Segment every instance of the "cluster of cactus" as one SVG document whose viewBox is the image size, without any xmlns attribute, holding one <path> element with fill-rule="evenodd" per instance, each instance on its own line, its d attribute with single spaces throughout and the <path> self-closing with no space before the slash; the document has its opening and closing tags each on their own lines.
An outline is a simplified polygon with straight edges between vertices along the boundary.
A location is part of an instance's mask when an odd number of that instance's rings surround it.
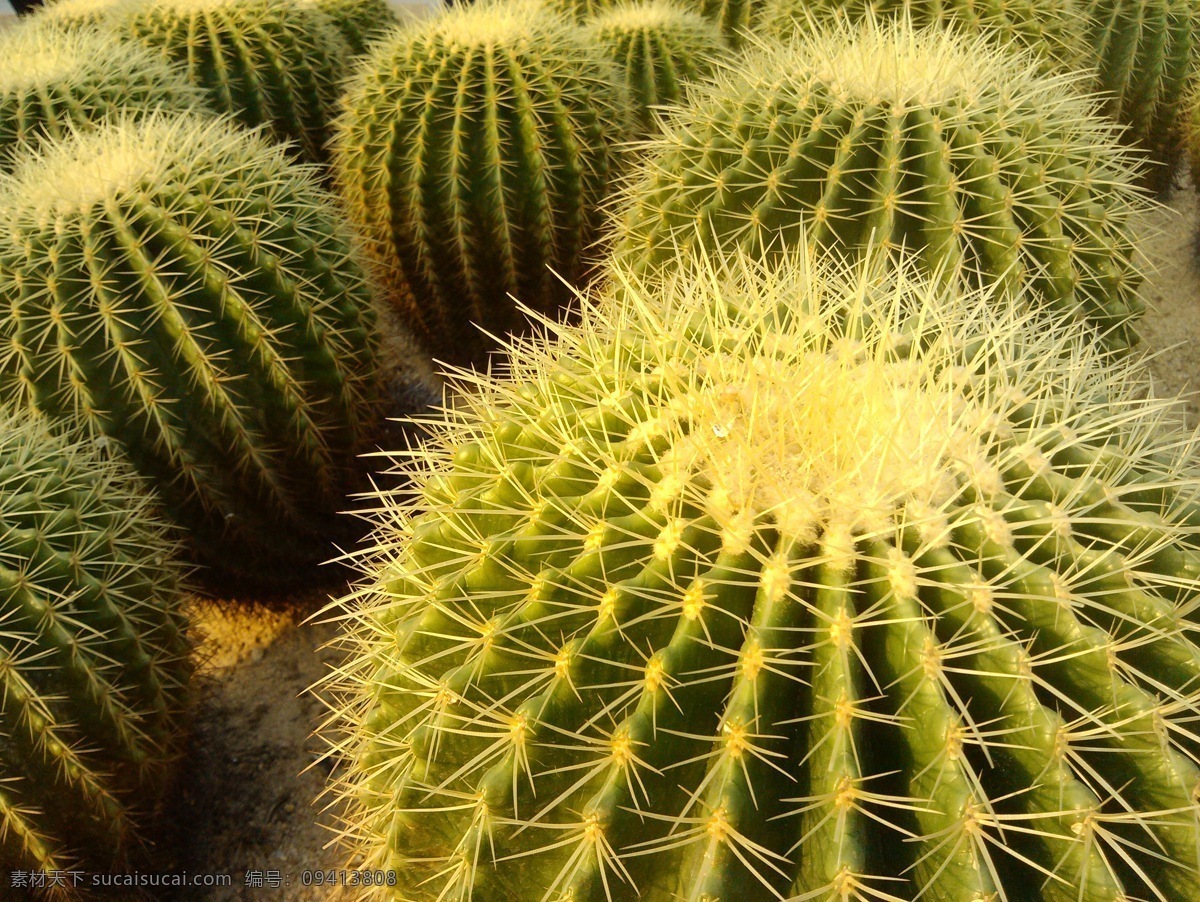
<svg viewBox="0 0 1200 902">
<path fill-rule="evenodd" d="M 37 418 L 0 412 L 0 767 L 0 861 L 7 871 L 120 870 L 137 859 L 147 829 L 162 802 L 180 751 L 190 692 L 191 662 L 175 537 L 156 519 L 149 490 L 121 461 L 109 458 L 88 439 L 57 437 Z"/>
<path fill-rule="evenodd" d="M 101 121 L 118 113 L 132 114 L 160 109 L 184 112 L 205 107 L 204 97 L 181 74 L 144 49 L 88 31 L 58 29 L 48 23 L 39 27 L 19 28 L 0 33 L 0 171 L 12 168 L 8 157 L 18 143 L 63 137 L 71 128 Z"/>
<path fill-rule="evenodd" d="M 705 77 L 726 54 L 724 42 L 713 24 L 695 12 L 681 8 L 671 0 L 626 0 L 593 18 L 587 27 L 590 40 L 602 48 L 624 74 L 633 107 L 636 132 L 647 137 L 658 130 L 655 106 L 677 103 L 681 100 L 685 83 Z"/>
<path fill-rule="evenodd" d="M 548 326 L 549 337 L 512 343 L 509 378 L 469 374 L 463 400 L 402 468 L 415 480 L 407 495 L 388 495 L 347 641 L 351 661 L 339 675 L 347 839 L 362 866 L 396 869 L 398 898 L 423 899 L 1192 899 L 1198 865 L 1194 720 L 1200 715 L 1200 645 L 1188 615 L 1200 590 L 1198 439 L 1175 427 L 1170 403 L 1146 400 L 1142 373 L 1092 350 L 1084 326 L 1049 328 L 1041 314 L 915 279 L 908 267 L 836 269 L 799 252 L 765 263 L 692 259 L 647 277 L 616 270 L 619 293 L 584 307 L 579 325 Z"/>
<path fill-rule="evenodd" d="M 326 557 L 332 516 L 341 504 L 354 453 L 373 415 L 376 377 L 371 283 L 353 255 L 353 246 L 310 169 L 291 162 L 282 150 L 222 119 L 153 114 L 137 121 L 119 121 L 48 146 L 0 180 L 0 344 L 0 403 L 35 409 L 64 424 L 81 421 L 93 434 L 109 436 L 125 448 L 139 471 L 155 483 L 175 520 L 186 527 L 198 555 L 216 570 L 254 576 Z"/>
<path fill-rule="evenodd" d="M 335 25 L 315 4 L 269 0 L 149 0 L 140 3 L 115 5 L 107 22 L 117 33 L 158 53 L 163 59 L 183 67 L 191 81 L 205 91 L 214 110 L 234 116 L 246 127 L 264 126 L 276 140 L 293 142 L 297 154 L 307 162 L 325 162 L 331 121 L 337 110 L 344 63 L 353 54 Z"/>
<path fill-rule="evenodd" d="M 509 295 L 540 311 L 553 311 L 571 297 L 567 284 L 585 277 L 585 254 L 599 234 L 599 204 L 607 192 L 629 124 L 628 101 L 618 73 L 599 47 L 590 46 L 580 28 L 531 2 L 451 9 L 429 22 L 412 22 L 378 43 L 350 83 L 334 151 L 344 202 L 379 262 L 394 296 L 430 349 L 452 361 L 477 360 L 490 345 L 479 328 L 492 333 L 521 328 L 522 318 Z"/>
<path fill-rule="evenodd" d="M 1001 52 L 981 37 L 965 41 L 941 31 L 869 21 L 854 29 L 840 27 L 779 46 L 763 45 L 759 53 L 689 93 L 689 105 L 667 117 L 662 134 L 648 141 L 641 168 L 629 178 L 615 232 L 614 255 L 636 267 L 654 267 L 695 246 L 716 254 L 739 248 L 758 255 L 803 242 L 853 251 L 873 245 L 906 249 L 920 257 L 930 271 L 969 278 L 977 285 L 999 284 L 1007 296 L 1028 286 L 1066 319 L 1083 318 L 1097 327 L 1109 348 L 1124 349 L 1138 340 L 1129 322 L 1143 311 L 1136 292 L 1142 276 L 1134 238 L 1135 212 L 1146 204 L 1135 185 L 1135 162 L 1118 141 L 1115 128 L 1098 117 L 1095 102 L 1074 90 L 1075 76 L 1040 76 L 1031 58 Z"/>
<path fill-rule="evenodd" d="M 1055 63 L 1072 66 L 1081 64 L 1084 59 L 1082 17 L 1075 0 L 918 0 L 765 0 L 759 28 L 764 33 L 787 40 L 798 31 L 818 29 L 835 20 L 858 22 L 868 18 L 902 17 L 920 27 L 937 27 L 965 34 L 988 36 L 994 43 L 1006 47 L 1021 47 L 1044 58 L 1047 69 Z"/>
<path fill-rule="evenodd" d="M 1127 140 L 1146 151 L 1155 166 L 1146 170 L 1145 185 L 1161 193 L 1170 187 L 1174 168 L 1180 158 L 1183 139 L 1183 104 L 1199 44 L 1200 11 L 1191 0 L 1090 0 L 1087 4 L 1089 27 L 1087 43 L 1097 70 L 1096 88 L 1106 95 L 1104 112 L 1127 127 Z"/>
</svg>

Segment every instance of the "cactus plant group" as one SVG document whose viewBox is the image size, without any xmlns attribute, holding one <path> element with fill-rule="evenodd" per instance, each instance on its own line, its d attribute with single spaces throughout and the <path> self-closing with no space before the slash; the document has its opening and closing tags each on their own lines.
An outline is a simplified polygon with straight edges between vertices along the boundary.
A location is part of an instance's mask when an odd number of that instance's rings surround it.
<svg viewBox="0 0 1200 902">
<path fill-rule="evenodd" d="M 801 242 L 804 235 L 820 246 L 853 251 L 872 245 L 909 249 L 932 271 L 965 275 L 979 285 L 998 283 L 1007 295 L 1028 285 L 1065 319 L 1083 318 L 1099 328 L 1110 348 L 1126 348 L 1137 340 L 1130 322 L 1143 311 L 1137 292 L 1141 276 L 1132 215 L 1146 204 L 1135 185 L 1136 165 L 1091 101 L 1075 91 L 1076 76 L 1039 76 L 1033 58 L 999 50 L 980 37 L 968 40 L 937 30 L 867 21 L 857 28 L 839 27 L 782 46 L 762 44 L 758 52 L 689 93 L 689 106 L 666 117 L 663 134 L 649 141 L 641 169 L 629 178 L 615 228 L 615 255 L 637 266 L 657 265 L 696 245 L 715 254 L 739 247 L 758 254 Z"/>
<path fill-rule="evenodd" d="M 411 22 L 378 44 L 351 81 L 334 148 L 345 203 L 391 280 L 394 295 L 429 348 L 451 361 L 477 360 L 489 345 L 478 328 L 493 332 L 520 328 L 521 319 L 509 293 L 540 311 L 552 311 L 571 296 L 563 281 L 582 278 L 585 253 L 596 239 L 600 224 L 599 203 L 606 195 L 629 124 L 628 102 L 615 68 L 576 26 L 532 2 L 451 9 L 429 22 Z"/>
<path fill-rule="evenodd" d="M 348 806 L 343 834 L 359 865 L 396 870 L 396 899 L 552 899 L 1193 899 L 1197 866 L 1200 651 L 1193 612 L 1200 593 L 1200 484 L 1196 438 L 1181 431 L 1171 402 L 1147 400 L 1141 371 L 1100 355 L 1078 325 L 1047 329 L 1042 315 L 917 280 L 903 263 L 896 273 L 816 265 L 803 250 L 769 263 L 694 261 L 644 277 L 616 269 L 623 303 L 585 304 L 580 324 L 550 327 L 550 337 L 512 343 L 508 376 L 464 375 L 464 394 L 426 447 L 405 457 L 414 488 L 382 498 L 367 580 L 355 597 L 332 742 L 349 763 L 339 787 Z"/>
<path fill-rule="evenodd" d="M 657 131 L 657 117 L 653 107 L 681 102 L 686 82 L 702 78 L 726 55 L 724 42 L 713 24 L 695 12 L 682 8 L 670 0 L 626 0 L 598 15 L 588 23 L 588 35 L 622 71 L 629 89 L 635 121 L 635 130 L 645 136 Z"/>
<path fill-rule="evenodd" d="M 140 472 L 152 479 L 204 562 L 221 571 L 265 575 L 275 567 L 317 562 L 328 556 L 331 515 L 340 508 L 353 453 L 374 413 L 375 361 L 371 288 L 347 235 L 309 169 L 290 162 L 283 149 L 222 120 L 152 115 L 137 121 L 119 121 L 45 148 L 0 181 L 0 402 L 41 411 L 57 422 L 82 421 L 94 434 L 111 436 L 125 448 Z"/>
<path fill-rule="evenodd" d="M 150 842 L 149 831 L 178 757 L 190 695 L 191 666 L 175 538 L 157 518 L 149 488 L 122 462 L 108 457 L 88 439 L 58 437 L 34 417 L 0 412 L 0 799 L 0 865 L 5 871 L 62 872 L 75 868 L 115 872 L 131 865 Z"/>
</svg>

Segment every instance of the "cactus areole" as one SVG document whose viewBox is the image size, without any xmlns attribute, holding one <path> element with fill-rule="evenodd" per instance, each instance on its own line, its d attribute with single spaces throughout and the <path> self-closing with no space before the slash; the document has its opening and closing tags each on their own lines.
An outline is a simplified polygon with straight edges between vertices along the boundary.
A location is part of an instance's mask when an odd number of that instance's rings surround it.
<svg viewBox="0 0 1200 902">
<path fill-rule="evenodd" d="M 469 398 L 406 467 L 418 482 L 410 498 L 386 497 L 340 685 L 346 839 L 369 866 L 397 868 L 402 899 L 566 900 L 933 899 L 939 900 L 1195 898 L 1200 650 L 1190 618 L 1200 586 L 1200 477 L 1183 463 L 1197 443 L 1173 430 L 1169 403 L 1139 401 L 1137 370 L 1106 367 L 1075 330 L 1055 331 L 1019 308 L 948 294 L 901 274 L 814 270 L 797 256 L 763 268 L 740 262 L 623 279 L 620 304 L 585 307 L 581 324 L 514 347 L 510 378 L 475 376 Z"/>
</svg>

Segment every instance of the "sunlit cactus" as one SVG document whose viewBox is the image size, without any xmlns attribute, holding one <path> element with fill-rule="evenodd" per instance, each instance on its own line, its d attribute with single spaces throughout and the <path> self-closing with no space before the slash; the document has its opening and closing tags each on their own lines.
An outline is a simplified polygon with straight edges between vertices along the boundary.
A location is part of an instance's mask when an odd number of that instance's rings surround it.
<svg viewBox="0 0 1200 902">
<path fill-rule="evenodd" d="M 0 403 L 38 410 L 62 425 L 80 420 L 92 434 L 109 436 L 124 447 L 140 472 L 151 479 L 202 560 L 216 570 L 261 579 L 291 575 L 330 556 L 333 516 L 341 509 L 358 445 L 374 421 L 377 375 L 372 290 L 330 196 L 317 186 L 313 169 L 290 162 L 283 149 L 222 120 L 152 115 L 135 122 L 119 122 L 48 145 L 0 180 Z"/>
<path fill-rule="evenodd" d="M 687 106 L 665 117 L 662 133 L 646 142 L 641 167 L 632 173 L 616 215 L 615 252 L 634 268 L 672 261 L 678 248 L 704 246 L 710 253 L 742 248 L 755 255 L 810 240 L 853 253 L 873 242 L 887 249 L 903 247 L 923 260 L 928 270 L 954 276 L 959 265 L 976 286 L 999 283 L 1007 296 L 1028 286 L 1065 319 L 1084 319 L 1097 327 L 1110 348 L 1126 348 L 1138 340 L 1131 323 L 1144 309 L 1136 293 L 1141 280 L 1135 214 L 1147 204 L 1136 185 L 1137 165 L 1092 101 L 1078 94 L 1078 75 L 1041 76 L 1032 57 L 993 47 L 985 38 L 961 39 L 939 30 L 867 21 L 854 28 L 841 25 L 783 46 L 763 43 L 754 54 L 690 92 Z"/>
<path fill-rule="evenodd" d="M 1173 171 L 1180 158 L 1183 139 L 1183 102 L 1189 77 L 1194 72 L 1200 22 L 1200 8 L 1191 0 L 1091 0 L 1086 4 L 1090 27 L 1086 44 L 1091 55 L 1089 62 L 1098 68 L 1095 88 L 1106 93 L 1105 111 L 1129 130 L 1124 134 L 1131 143 L 1147 151 L 1155 166 L 1146 169 L 1146 185 L 1160 192 L 1170 187 Z"/>
<path fill-rule="evenodd" d="M 1147 398 L 1144 371 L 1101 355 L 1078 325 L 1057 329 L 1019 306 L 937 288 L 908 269 L 837 269 L 800 254 L 765 263 L 688 261 L 647 279 L 615 270 L 620 302 L 584 303 L 580 322 L 513 345 L 506 375 L 461 375 L 462 394 L 427 444 L 400 458 L 414 488 L 377 498 L 373 548 L 359 560 L 367 581 L 349 599 L 348 664 L 331 679 L 334 712 L 325 733 L 343 764 L 339 785 L 353 866 L 395 869 L 402 900 L 651 899 L 1192 900 L 1197 872 L 1200 649 L 1195 618 L 1200 591 L 1200 441 L 1181 429 L 1182 405 Z"/>
<path fill-rule="evenodd" d="M 0 169 L 11 169 L 10 154 L 18 143 L 65 136 L 73 128 L 123 113 L 130 115 L 157 109 L 184 111 L 206 109 L 205 95 L 188 83 L 184 76 L 148 51 L 95 32 L 65 30 L 40 24 L 0 31 Z"/>
<path fill-rule="evenodd" d="M 152 826 L 179 756 L 190 691 L 191 666 L 176 541 L 159 519 L 149 489 L 124 463 L 110 458 L 88 440 L 56 438 L 39 420 L 0 411 L 0 803 L 0 862 L 7 888 L 13 872 L 121 871 L 142 860 L 153 841 Z M 73 876 L 66 877 L 66 891 L 47 893 L 51 898 L 75 898 Z"/>
<path fill-rule="evenodd" d="M 164 59 L 184 67 L 191 81 L 206 91 L 215 110 L 232 115 L 248 127 L 264 126 L 275 140 L 292 142 L 299 156 L 312 163 L 326 160 L 331 120 L 335 114 L 351 50 L 332 22 L 315 4 L 269 0 L 148 0 L 136 3 L 118 3 L 109 22 L 117 32 L 158 53 Z"/>
<path fill-rule="evenodd" d="M 626 0 L 597 16 L 588 24 L 589 37 L 605 49 L 609 57 L 626 76 L 638 129 L 645 136 L 658 130 L 655 106 L 678 103 L 682 98 L 684 85 L 689 81 L 705 77 L 726 54 L 724 44 L 716 27 L 697 13 L 682 8 L 670 0 Z"/>
<path fill-rule="evenodd" d="M 378 43 L 350 83 L 335 145 L 339 177 L 347 209 L 367 238 L 383 270 L 392 277 L 392 292 L 406 317 L 430 349 L 446 360 L 479 362 L 492 343 L 479 330 L 497 334 L 526 327 L 509 294 L 542 312 L 552 312 L 571 297 L 565 281 L 580 281 L 601 227 L 600 202 L 606 197 L 629 126 L 629 107 L 621 76 L 600 48 L 589 44 L 580 28 L 534 2 L 453 8 L 431 21 L 413 21 Z"/>
</svg>

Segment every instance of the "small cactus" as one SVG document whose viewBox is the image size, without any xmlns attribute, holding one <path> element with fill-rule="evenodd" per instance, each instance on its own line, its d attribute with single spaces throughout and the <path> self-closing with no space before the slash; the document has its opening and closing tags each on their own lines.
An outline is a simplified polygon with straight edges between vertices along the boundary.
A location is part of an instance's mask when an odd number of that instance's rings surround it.
<svg viewBox="0 0 1200 902">
<path fill-rule="evenodd" d="M 350 599 L 349 663 L 332 678 L 335 712 L 328 737 L 346 765 L 339 784 L 354 866 L 394 869 L 400 884 L 384 892 L 405 900 L 660 899 L 1190 900 L 1196 897 L 1200 645 L 1193 614 L 1200 594 L 1200 438 L 1182 432 L 1173 403 L 1146 399 L 1143 370 L 1101 356 L 1078 325 L 1055 330 L 1027 309 L 931 286 L 902 265 L 890 275 L 817 266 L 800 253 L 765 263 L 688 261 L 645 278 L 618 270 L 622 303 L 583 304 L 582 322 L 510 346 L 509 376 L 463 374 L 463 396 L 426 446 L 404 456 L 412 488 L 380 498 L 373 550 L 360 560 L 368 579 Z"/>
<path fill-rule="evenodd" d="M 0 32 L 0 170 L 11 169 L 10 155 L 17 143 L 62 137 L 74 126 L 101 121 L 116 114 L 163 109 L 183 112 L 207 108 L 204 95 L 189 84 L 184 76 L 146 50 L 90 31 L 64 30 L 40 23 Z"/>
<path fill-rule="evenodd" d="M 533 2 L 453 8 L 431 21 L 411 22 L 378 44 L 351 81 L 334 148 L 346 206 L 371 245 L 409 322 L 432 351 L 455 361 L 478 360 L 489 346 L 476 326 L 494 333 L 523 327 L 510 293 L 546 313 L 571 297 L 562 280 L 576 281 L 584 276 L 584 256 L 598 236 L 601 220 L 597 205 L 607 194 L 617 159 L 615 144 L 625 138 L 629 127 L 628 101 L 618 72 L 597 47 L 589 46 L 580 29 Z"/>
<path fill-rule="evenodd" d="M 109 21 L 118 33 L 158 53 L 162 58 L 184 68 L 192 82 L 206 91 L 215 110 L 235 116 L 246 127 L 264 126 L 275 140 L 292 142 L 299 157 L 309 162 L 326 162 L 331 119 L 336 113 L 345 63 L 352 53 L 332 21 L 314 5 L 273 0 L 149 0 L 139 3 L 117 4 Z"/>
<path fill-rule="evenodd" d="M 0 183 L 0 402 L 41 411 L 59 423 L 81 420 L 93 434 L 112 436 L 160 490 L 168 513 L 188 529 L 197 554 L 216 571 L 253 576 L 322 560 L 329 555 L 329 520 L 342 503 L 352 457 L 374 414 L 375 370 L 372 293 L 346 233 L 310 169 L 290 162 L 282 150 L 226 121 L 152 115 L 137 122 L 119 122 L 44 148 Z"/>
<path fill-rule="evenodd" d="M 303 0 L 312 4 L 328 17 L 356 56 L 365 54 L 370 44 L 400 23 L 392 5 L 386 0 Z"/>
<path fill-rule="evenodd" d="M 1146 185 L 1160 194 L 1170 188 L 1172 175 L 1181 155 L 1183 136 L 1182 108 L 1188 80 L 1194 68 L 1200 11 L 1192 0 L 1088 0 L 1087 9 L 1090 30 L 1086 42 L 1098 71 L 1095 87 L 1106 94 L 1105 111 L 1117 121 L 1128 127 L 1127 140 L 1148 152 L 1155 165 L 1146 170 Z"/>
<path fill-rule="evenodd" d="M 635 266 L 671 261 L 678 249 L 702 245 L 711 253 L 738 247 L 757 253 L 809 240 L 851 252 L 873 243 L 918 254 L 931 272 L 964 273 L 978 285 L 999 281 L 1009 295 L 1027 285 L 1065 318 L 1083 318 L 1099 328 L 1107 345 L 1118 350 L 1137 342 L 1131 323 L 1144 309 L 1136 293 L 1141 277 L 1132 215 L 1147 204 L 1136 186 L 1134 159 L 1119 145 L 1115 128 L 1098 117 L 1095 103 L 1075 91 L 1076 75 L 1040 76 L 1031 57 L 992 47 L 984 38 L 960 39 L 943 31 L 867 21 L 856 27 L 840 26 L 781 46 L 762 43 L 758 52 L 689 93 L 689 106 L 666 116 L 662 134 L 647 141 L 641 169 L 632 174 L 617 209 L 615 254 Z"/>
<path fill-rule="evenodd" d="M 57 437 L 37 418 L 0 411 L 0 750 L 0 869 L 12 871 L 125 870 L 151 844 L 149 832 L 180 753 L 192 669 L 176 542 L 154 512 L 151 491 L 124 463 L 106 456 L 88 439 Z"/>
<path fill-rule="evenodd" d="M 605 49 L 610 59 L 624 72 L 633 105 L 637 132 L 644 136 L 657 132 L 657 117 L 653 106 L 680 102 L 685 82 L 704 78 L 725 55 L 725 46 L 715 26 L 698 14 L 680 7 L 670 0 L 626 0 L 592 19 L 586 28 L 590 39 Z"/>
</svg>

